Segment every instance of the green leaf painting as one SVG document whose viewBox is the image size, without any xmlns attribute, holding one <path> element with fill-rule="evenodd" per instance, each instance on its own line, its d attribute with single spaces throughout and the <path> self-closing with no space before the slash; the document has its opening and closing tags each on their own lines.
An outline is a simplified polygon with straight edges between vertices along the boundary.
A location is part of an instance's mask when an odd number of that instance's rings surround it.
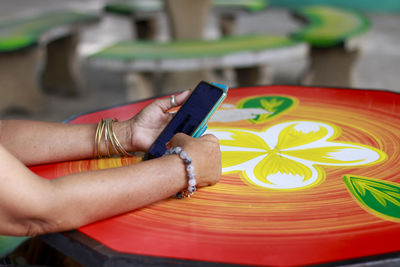
<svg viewBox="0 0 400 267">
<path fill-rule="evenodd" d="M 400 184 L 372 178 L 350 175 L 346 175 L 343 179 L 345 184 L 350 192 L 361 206 L 365 208 L 369 212 L 383 219 L 398 222 L 400 222 Z"/>
<path fill-rule="evenodd" d="M 253 119 L 249 119 L 250 122 L 255 123 L 262 123 L 286 112 L 292 108 L 297 104 L 297 99 L 291 97 L 281 96 L 260 96 L 258 97 L 253 97 L 244 99 L 237 104 L 237 108 L 260 108 L 265 110 L 269 112 L 268 114 L 261 114 Z"/>
</svg>

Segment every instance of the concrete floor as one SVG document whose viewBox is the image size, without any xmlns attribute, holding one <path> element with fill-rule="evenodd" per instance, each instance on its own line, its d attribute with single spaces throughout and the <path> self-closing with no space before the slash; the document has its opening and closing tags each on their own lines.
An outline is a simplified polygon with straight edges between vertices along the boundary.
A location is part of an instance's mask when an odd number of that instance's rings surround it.
<svg viewBox="0 0 400 267">
<path fill-rule="evenodd" d="M 361 55 L 353 71 L 354 88 L 370 88 L 382 90 L 389 90 L 400 92 L 400 14 L 374 13 L 367 13 L 373 25 L 371 30 L 363 36 Z M 2 118 L 13 118 L 52 121 L 62 121 L 73 115 L 110 106 L 132 100 L 126 98 L 126 92 L 122 75 L 96 70 L 84 65 L 82 71 L 86 78 L 86 84 L 84 95 L 78 98 L 68 98 L 51 95 L 46 95 L 46 111 L 38 114 L 20 114 L 14 113 L 2 115 Z M 80 53 L 83 62 L 87 55 L 117 40 L 132 38 L 129 21 L 125 19 L 108 15 L 97 25 L 86 29 L 81 39 Z M 301 26 L 290 17 L 288 10 L 271 8 L 264 12 L 250 15 L 243 15 L 239 20 L 237 26 L 237 34 L 256 32 L 275 34 L 286 34 Z M 63 6 L 76 7 L 81 7 L 91 10 L 99 10 L 105 1 L 95 0 L 80 1 L 73 0 L 0 0 L 0 20 L 46 9 L 58 9 Z M 299 74 L 303 72 L 307 62 L 303 62 L 289 66 L 276 66 L 275 77 L 270 83 L 289 84 L 297 84 Z M 218 31 L 215 26 L 215 20 L 211 18 L 207 31 L 207 36 L 211 38 L 218 36 Z M 165 25 L 165 18 L 161 18 L 162 24 L 162 29 L 159 39 L 168 39 L 168 31 Z"/>
</svg>

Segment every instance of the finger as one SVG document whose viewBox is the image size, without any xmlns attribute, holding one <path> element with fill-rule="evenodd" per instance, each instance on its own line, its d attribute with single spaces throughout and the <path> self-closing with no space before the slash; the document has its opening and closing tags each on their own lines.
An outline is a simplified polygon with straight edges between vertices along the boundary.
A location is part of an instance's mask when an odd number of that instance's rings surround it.
<svg viewBox="0 0 400 267">
<path fill-rule="evenodd" d="M 188 89 L 183 92 L 176 95 L 175 96 L 175 101 L 178 106 L 183 104 L 186 100 L 190 94 L 191 93 L 191 89 Z"/>
<path fill-rule="evenodd" d="M 162 126 L 162 128 L 166 127 L 167 124 L 172 120 L 176 113 L 177 112 L 172 112 L 168 111 L 164 113 L 165 125 Z"/>
<path fill-rule="evenodd" d="M 169 110 L 174 107 L 171 101 L 171 99 L 170 97 L 166 97 L 164 98 L 155 100 L 154 103 L 159 106 L 164 113 L 165 113 Z M 190 90 L 187 90 L 183 92 L 176 95 L 175 96 L 175 102 L 178 106 L 183 104 L 186 99 L 190 94 Z"/>
<path fill-rule="evenodd" d="M 160 108 L 164 114 L 165 113 L 170 109 L 171 109 L 172 105 L 170 98 L 171 97 L 165 97 L 167 98 L 158 99 L 153 102 L 156 106 L 160 107 Z"/>
<path fill-rule="evenodd" d="M 198 138 L 200 139 L 211 142 L 219 143 L 219 141 L 217 137 L 215 135 L 211 134 L 206 134 Z"/>
<path fill-rule="evenodd" d="M 173 146 L 181 146 L 181 147 L 185 145 L 191 137 L 183 133 L 176 133 L 168 143 L 168 145 L 172 147 Z"/>
</svg>

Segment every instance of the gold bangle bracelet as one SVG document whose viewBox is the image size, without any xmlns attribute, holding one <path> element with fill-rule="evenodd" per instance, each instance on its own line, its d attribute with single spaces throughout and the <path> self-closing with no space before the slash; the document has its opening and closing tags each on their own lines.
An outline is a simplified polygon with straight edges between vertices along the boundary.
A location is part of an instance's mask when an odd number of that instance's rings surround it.
<svg viewBox="0 0 400 267">
<path fill-rule="evenodd" d="M 108 119 L 106 120 L 106 124 L 105 126 L 107 138 L 104 142 L 108 142 L 107 147 L 109 156 L 112 154 L 121 155 L 116 147 L 112 135 L 113 137 L 113 131 L 112 126 L 113 122 L 118 121 L 115 119 Z M 111 143 L 111 147 L 110 145 Z"/>
<path fill-rule="evenodd" d="M 120 143 L 115 134 L 113 130 L 112 122 L 116 122 L 119 120 L 113 120 L 109 125 L 109 130 L 111 143 L 113 146 L 116 151 L 121 154 L 126 157 L 133 156 L 127 152 Z"/>
<path fill-rule="evenodd" d="M 100 158 L 102 157 L 101 152 L 101 143 L 104 132 L 104 140 L 107 156 L 110 157 L 113 155 L 116 155 L 122 157 L 128 157 L 134 155 L 126 151 L 121 144 L 117 138 L 114 132 L 113 127 L 113 123 L 119 121 L 116 119 L 112 119 L 108 118 L 106 119 L 101 119 L 98 124 L 96 130 L 95 136 L 94 155 L 95 157 Z"/>
<path fill-rule="evenodd" d="M 101 139 L 104 131 L 105 125 L 105 121 L 102 119 L 101 119 L 98 124 L 96 130 L 95 136 L 94 153 L 94 157 L 99 158 L 101 157 Z"/>
<path fill-rule="evenodd" d="M 109 126 L 111 119 L 107 118 L 105 121 L 105 128 L 104 139 L 107 155 L 109 157 L 111 157 L 112 152 L 110 150 L 110 138 Z"/>
</svg>

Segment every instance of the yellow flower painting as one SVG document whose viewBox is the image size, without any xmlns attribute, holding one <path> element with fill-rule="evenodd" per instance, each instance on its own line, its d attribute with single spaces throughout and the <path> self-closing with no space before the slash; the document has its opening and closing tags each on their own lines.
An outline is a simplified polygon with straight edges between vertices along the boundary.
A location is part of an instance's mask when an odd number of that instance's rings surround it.
<svg viewBox="0 0 400 267">
<path fill-rule="evenodd" d="M 368 165 L 375 164 L 386 159 L 386 154 L 378 149 L 365 145 L 334 140 L 340 136 L 341 129 L 335 125 L 314 121 L 290 121 L 273 125 L 261 131 L 255 131 L 235 128 L 211 129 L 207 131 L 217 136 L 220 141 L 222 156 L 222 170 L 224 174 L 232 172 L 241 172 L 245 180 L 251 184 L 264 188 L 283 190 L 289 190 L 304 189 L 321 183 L 326 178 L 324 168 L 335 167 L 344 167 Z"/>
</svg>

